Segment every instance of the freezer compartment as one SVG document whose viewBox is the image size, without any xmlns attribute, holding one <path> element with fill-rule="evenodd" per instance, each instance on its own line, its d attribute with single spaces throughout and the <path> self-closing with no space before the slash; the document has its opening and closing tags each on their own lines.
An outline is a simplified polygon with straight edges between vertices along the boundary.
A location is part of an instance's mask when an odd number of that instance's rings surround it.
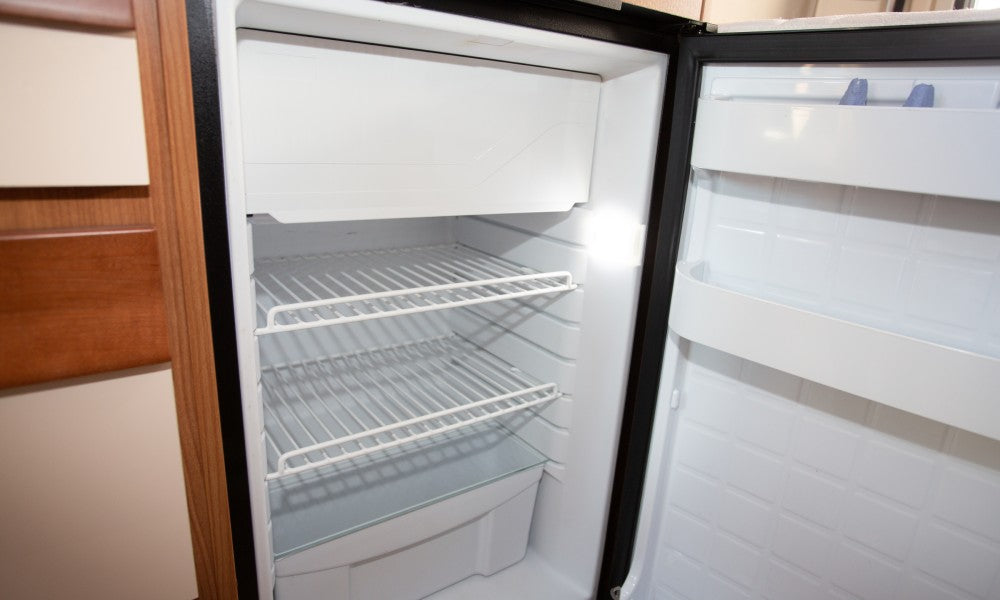
<svg viewBox="0 0 1000 600">
<path fill-rule="evenodd" d="M 240 102 L 247 214 L 267 213 L 284 222 L 556 211 L 568 210 L 574 203 L 588 202 L 601 80 L 594 75 L 451 55 L 241 29 L 238 34 Z"/>
<path fill-rule="evenodd" d="M 699 100 L 691 163 L 697 169 L 710 170 L 902 191 L 1000 201 L 1000 172 L 994 166 L 1000 147 L 1000 66 L 976 64 L 949 67 L 952 72 L 926 65 L 906 67 L 887 65 L 856 68 L 807 67 L 799 71 L 789 67 L 707 68 L 707 83 Z M 867 106 L 843 106 L 837 104 L 853 76 L 867 81 Z M 902 107 L 915 84 L 934 85 L 934 106 L 930 108 Z"/>
<path fill-rule="evenodd" d="M 277 558 L 275 596 L 279 600 L 375 600 L 416 600 L 474 574 L 489 575 L 519 561 L 524 556 L 541 469 L 538 455 L 498 429 L 487 428 L 477 433 L 455 436 L 406 455 L 345 472 L 341 478 L 309 477 L 310 481 L 271 489 L 271 500 L 275 523 L 275 543 L 279 549 L 313 538 L 318 523 L 345 521 L 341 511 L 375 512 L 368 504 L 394 503 L 396 494 L 409 499 L 423 495 L 428 500 L 389 520 L 376 520 L 362 530 Z M 471 482 L 457 494 L 436 495 L 435 482 L 441 479 Z M 495 472 L 494 481 L 479 482 L 483 471 Z M 337 505 L 317 500 L 332 495 L 341 497 Z"/>
</svg>

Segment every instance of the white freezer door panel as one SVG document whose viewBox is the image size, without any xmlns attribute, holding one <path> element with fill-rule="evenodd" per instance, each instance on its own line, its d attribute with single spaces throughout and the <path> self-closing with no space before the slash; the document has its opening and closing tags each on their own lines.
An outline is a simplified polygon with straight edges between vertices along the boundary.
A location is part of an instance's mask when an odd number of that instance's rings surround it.
<svg viewBox="0 0 1000 600">
<path fill-rule="evenodd" d="M 239 42 L 241 104 L 248 213 L 269 213 L 283 222 L 472 214 L 561 211 L 587 201 L 601 82 L 598 76 L 401 49 L 243 30 Z"/>
</svg>

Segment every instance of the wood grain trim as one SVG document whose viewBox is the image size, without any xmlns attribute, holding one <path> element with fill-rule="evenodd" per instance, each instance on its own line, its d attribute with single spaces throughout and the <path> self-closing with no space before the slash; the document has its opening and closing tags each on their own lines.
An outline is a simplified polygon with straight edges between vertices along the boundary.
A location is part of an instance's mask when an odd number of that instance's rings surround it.
<svg viewBox="0 0 1000 600">
<path fill-rule="evenodd" d="M 0 233 L 0 388 L 166 362 L 169 356 L 157 241 L 154 230 L 145 228 Z"/>
<path fill-rule="evenodd" d="M 153 222 L 149 204 L 149 191 L 147 186 L 125 187 L 8 188 L 0 190 L 0 230 L 25 229 L 74 228 L 84 227 L 149 225 Z"/>
<path fill-rule="evenodd" d="M 159 233 L 160 253 L 164 264 L 163 278 L 180 437 L 199 597 L 204 600 L 237 598 L 237 590 L 213 353 L 199 192 L 198 169 L 185 7 L 183 0 L 133 0 L 150 168 L 150 195 L 153 221 Z"/>
<path fill-rule="evenodd" d="M 0 15 L 6 16 L 57 22 L 66 24 L 88 26 L 116 30 L 131 30 L 134 26 L 134 22 L 130 0 L 0 0 Z"/>
</svg>

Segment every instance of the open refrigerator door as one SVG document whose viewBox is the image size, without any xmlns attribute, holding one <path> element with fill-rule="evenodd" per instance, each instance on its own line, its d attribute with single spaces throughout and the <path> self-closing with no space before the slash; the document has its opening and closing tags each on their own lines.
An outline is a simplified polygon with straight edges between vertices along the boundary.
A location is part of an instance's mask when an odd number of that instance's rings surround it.
<svg viewBox="0 0 1000 600">
<path fill-rule="evenodd" d="M 620 597 L 638 600 L 714 598 L 1000 598 L 1000 238 L 1000 173 L 994 165 L 1000 149 L 1000 64 L 995 26 L 983 26 L 964 41 L 959 30 L 793 34 L 730 38 L 723 50 L 702 39 L 694 44 L 691 76 L 698 88 L 685 175 L 683 231 L 673 265 L 669 324 L 635 551 Z M 930 60 L 935 40 L 958 57 L 948 62 Z M 836 36 L 860 48 L 836 61 Z M 877 41 L 894 50 L 861 49 Z M 914 93 L 932 96 L 914 107 Z"/>
</svg>

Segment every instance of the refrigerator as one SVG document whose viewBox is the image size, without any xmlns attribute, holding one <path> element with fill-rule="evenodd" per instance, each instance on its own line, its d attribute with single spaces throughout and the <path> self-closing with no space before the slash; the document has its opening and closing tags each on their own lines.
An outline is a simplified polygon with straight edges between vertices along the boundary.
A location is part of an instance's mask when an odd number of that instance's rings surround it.
<svg viewBox="0 0 1000 600">
<path fill-rule="evenodd" d="M 220 0 L 187 4 L 206 256 L 236 564 L 241 597 L 269 599 L 446 599 L 1000 598 L 1000 168 L 1000 25 L 971 23 L 793 31 L 732 32 L 631 6 L 618 10 L 559 0 L 530 2 Z"/>
</svg>

